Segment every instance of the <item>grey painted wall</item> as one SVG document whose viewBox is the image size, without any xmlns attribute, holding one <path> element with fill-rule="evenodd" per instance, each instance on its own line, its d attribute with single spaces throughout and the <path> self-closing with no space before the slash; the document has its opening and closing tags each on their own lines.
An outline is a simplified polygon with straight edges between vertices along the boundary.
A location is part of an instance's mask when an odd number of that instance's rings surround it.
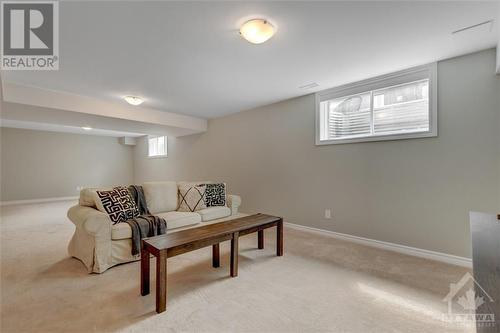
<svg viewBox="0 0 500 333">
<path fill-rule="evenodd" d="M 440 62 L 438 66 L 438 83 L 439 137 L 433 138 L 323 146 L 314 146 L 314 95 L 305 96 L 210 121 L 208 133 L 169 140 L 169 156 L 164 159 L 148 159 L 144 138 L 134 150 L 134 163 L 135 181 L 156 180 L 207 179 L 227 181 L 231 193 L 241 194 L 243 201 L 243 212 L 264 212 L 281 215 L 289 222 L 385 241 L 462 256 L 470 257 L 468 210 L 495 212 L 500 208 L 499 180 L 500 176 L 500 77 L 495 75 L 495 51 L 490 50 Z M 333 220 L 323 218 L 326 207 L 332 209 Z"/>
<path fill-rule="evenodd" d="M 133 152 L 131 147 L 120 145 L 117 138 L 51 132 L 8 128 L 0 128 L 1 195 L 1 201 L 33 199 L 72 196 L 78 195 L 77 186 L 104 186 L 122 184 L 130 184 L 133 180 Z"/>
</svg>

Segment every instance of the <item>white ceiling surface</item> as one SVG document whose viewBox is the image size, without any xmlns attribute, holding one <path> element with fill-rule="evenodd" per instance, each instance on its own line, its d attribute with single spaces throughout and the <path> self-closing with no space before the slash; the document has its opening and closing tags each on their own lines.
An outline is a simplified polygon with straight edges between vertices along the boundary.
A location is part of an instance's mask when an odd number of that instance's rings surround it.
<svg viewBox="0 0 500 333">
<path fill-rule="evenodd" d="M 404 1 L 378 2 L 166 2 L 60 2 L 60 71 L 2 71 L 3 81 L 69 92 L 112 101 L 121 101 L 122 96 L 129 94 L 144 96 L 144 107 L 204 118 L 218 117 L 342 84 L 495 46 L 498 39 L 498 2 L 457 1 L 431 2 Z M 243 40 L 237 33 L 239 24 L 252 17 L 266 17 L 279 28 L 276 35 L 266 43 L 255 46 Z M 492 19 L 497 20 L 494 24 L 453 35 L 452 31 Z M 320 86 L 310 90 L 302 90 L 297 87 L 317 81 Z"/>
</svg>

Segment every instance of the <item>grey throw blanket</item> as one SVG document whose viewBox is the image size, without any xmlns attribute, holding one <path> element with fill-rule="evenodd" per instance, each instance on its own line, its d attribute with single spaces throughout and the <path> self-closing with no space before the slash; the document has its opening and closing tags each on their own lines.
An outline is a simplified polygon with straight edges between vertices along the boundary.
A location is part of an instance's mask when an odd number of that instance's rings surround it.
<svg viewBox="0 0 500 333">
<path fill-rule="evenodd" d="M 140 216 L 126 221 L 132 229 L 132 255 L 136 255 L 140 253 L 141 247 L 141 242 L 142 238 L 150 237 L 158 235 L 165 234 L 166 230 L 166 221 L 162 218 L 150 214 L 149 210 L 148 210 L 142 186 L 135 185 L 131 185 L 128 189 L 139 209 Z"/>
<path fill-rule="evenodd" d="M 150 213 L 148 209 L 142 186 L 136 185 L 130 185 L 128 188 L 129 191 L 136 204 L 138 207 L 140 215 L 145 214 L 150 214 Z"/>
<path fill-rule="evenodd" d="M 140 253 L 141 247 L 141 242 L 142 238 L 150 237 L 158 235 L 165 234 L 166 230 L 166 221 L 162 218 L 152 215 L 140 215 L 140 216 L 126 221 L 132 229 L 132 255 L 136 255 Z"/>
</svg>

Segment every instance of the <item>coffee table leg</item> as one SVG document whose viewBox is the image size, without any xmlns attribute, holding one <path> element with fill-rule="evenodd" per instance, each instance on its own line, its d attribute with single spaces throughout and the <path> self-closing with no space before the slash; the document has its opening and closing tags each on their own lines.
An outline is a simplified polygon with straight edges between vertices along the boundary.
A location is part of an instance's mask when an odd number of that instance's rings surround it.
<svg viewBox="0 0 500 333">
<path fill-rule="evenodd" d="M 142 248 L 141 253 L 141 295 L 144 296 L 149 294 L 150 292 L 150 256 L 149 252 Z"/>
<path fill-rule="evenodd" d="M 161 251 L 159 255 L 156 258 L 156 312 L 159 313 L 166 311 L 167 283 L 167 257 L 165 252 Z"/>
<path fill-rule="evenodd" d="M 238 274 L 238 246 L 239 232 L 234 232 L 231 241 L 231 249 L 230 276 L 235 278 Z"/>
<path fill-rule="evenodd" d="M 212 251 L 212 264 L 214 268 L 216 268 L 220 267 L 220 254 L 219 243 L 215 244 L 213 244 Z"/>
<path fill-rule="evenodd" d="M 283 256 L 283 221 L 281 218 L 279 222 L 277 222 L 277 256 Z"/>
<path fill-rule="evenodd" d="M 264 249 L 264 230 L 259 230 L 258 233 L 258 249 Z"/>
</svg>

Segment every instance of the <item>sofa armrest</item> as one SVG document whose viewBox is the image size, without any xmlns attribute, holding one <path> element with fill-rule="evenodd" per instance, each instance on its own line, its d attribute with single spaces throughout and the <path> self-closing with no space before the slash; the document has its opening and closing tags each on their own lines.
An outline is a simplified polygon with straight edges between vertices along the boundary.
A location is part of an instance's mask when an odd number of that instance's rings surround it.
<svg viewBox="0 0 500 333">
<path fill-rule="evenodd" d="M 67 215 L 70 220 L 74 223 L 77 228 L 81 228 L 91 235 L 95 235 L 102 234 L 111 233 L 111 227 L 112 223 L 108 215 L 94 208 L 85 206 L 75 205 L 69 209 Z"/>
<path fill-rule="evenodd" d="M 234 215 L 238 213 L 238 209 L 241 204 L 241 197 L 237 195 L 233 195 L 229 194 L 227 197 L 227 204 L 228 206 L 231 210 L 231 215 Z"/>
</svg>

